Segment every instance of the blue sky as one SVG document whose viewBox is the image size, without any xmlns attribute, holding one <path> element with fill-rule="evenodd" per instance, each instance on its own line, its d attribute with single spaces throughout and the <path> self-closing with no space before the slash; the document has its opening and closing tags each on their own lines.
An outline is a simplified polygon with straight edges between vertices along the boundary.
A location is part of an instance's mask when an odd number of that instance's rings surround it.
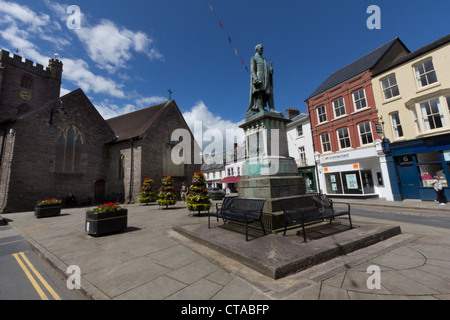
<svg viewBox="0 0 450 320">
<path fill-rule="evenodd" d="M 238 126 L 244 119 L 249 100 L 249 75 L 235 52 L 235 47 L 247 66 L 257 44 L 262 43 L 265 48 L 264 57 L 275 65 L 274 88 L 276 109 L 283 112 L 288 108 L 296 108 L 306 113 L 304 100 L 332 73 L 398 36 L 412 52 L 448 33 L 450 5 L 448 0 L 419 1 L 415 0 L 368 1 L 364 0 L 331 0 L 311 1 L 289 0 L 209 0 L 225 29 L 222 29 L 206 0 L 88 1 L 24 0 L 20 1 L 0 0 L 0 47 L 13 53 L 18 47 L 20 56 L 46 65 L 56 51 L 64 64 L 62 94 L 81 87 L 105 119 L 159 103 L 168 98 L 168 88 L 173 91 L 173 97 L 191 126 L 196 119 L 203 121 L 204 128 L 224 129 Z M 80 30 L 70 30 L 65 24 L 70 15 L 66 12 L 69 5 L 78 5 L 82 13 Z M 381 10 L 381 30 L 369 30 L 365 23 L 371 15 L 366 12 L 369 5 L 378 5 Z"/>
</svg>

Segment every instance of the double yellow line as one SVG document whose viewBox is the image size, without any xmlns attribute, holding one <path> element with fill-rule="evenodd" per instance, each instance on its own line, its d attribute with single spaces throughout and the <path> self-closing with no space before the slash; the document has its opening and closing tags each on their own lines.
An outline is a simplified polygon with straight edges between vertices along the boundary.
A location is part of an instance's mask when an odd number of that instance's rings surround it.
<svg viewBox="0 0 450 320">
<path fill-rule="evenodd" d="M 31 273 L 28 268 L 32 271 L 37 278 L 47 290 L 55 300 L 62 300 L 59 296 L 50 286 L 46 281 L 34 267 L 24 254 L 24 252 L 19 252 L 21 253 L 16 253 L 12 254 L 18 263 L 37 292 L 42 300 L 49 300 L 49 299 Z"/>
</svg>

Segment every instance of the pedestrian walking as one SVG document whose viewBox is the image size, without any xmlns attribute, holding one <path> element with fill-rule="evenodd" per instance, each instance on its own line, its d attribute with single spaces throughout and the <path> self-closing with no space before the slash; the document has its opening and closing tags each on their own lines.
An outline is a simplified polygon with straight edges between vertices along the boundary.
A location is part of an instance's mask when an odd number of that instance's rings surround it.
<svg viewBox="0 0 450 320">
<path fill-rule="evenodd" d="M 186 201 L 186 197 L 188 190 L 188 189 L 184 182 L 182 182 L 181 193 L 181 199 L 183 202 L 184 204 Z"/>
<path fill-rule="evenodd" d="M 435 181 L 433 182 L 433 186 L 436 193 L 437 198 L 435 201 L 441 205 L 445 205 L 445 198 L 444 189 L 439 176 L 435 176 Z"/>
</svg>

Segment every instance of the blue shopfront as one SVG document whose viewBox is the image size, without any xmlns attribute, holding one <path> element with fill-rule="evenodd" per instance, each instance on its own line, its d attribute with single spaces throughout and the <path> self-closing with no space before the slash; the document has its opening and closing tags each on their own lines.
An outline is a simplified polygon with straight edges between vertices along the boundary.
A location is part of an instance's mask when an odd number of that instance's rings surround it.
<svg viewBox="0 0 450 320">
<path fill-rule="evenodd" d="M 442 183 L 445 187 L 445 191 L 448 197 L 450 191 L 447 182 L 450 178 L 450 134 L 394 143 L 389 143 L 389 140 L 384 139 L 383 144 L 383 148 L 386 155 L 386 159 L 391 182 L 393 197 L 395 201 L 400 201 L 404 199 L 417 199 L 431 201 L 436 200 L 436 194 L 432 184 L 436 176 L 440 177 Z"/>
</svg>

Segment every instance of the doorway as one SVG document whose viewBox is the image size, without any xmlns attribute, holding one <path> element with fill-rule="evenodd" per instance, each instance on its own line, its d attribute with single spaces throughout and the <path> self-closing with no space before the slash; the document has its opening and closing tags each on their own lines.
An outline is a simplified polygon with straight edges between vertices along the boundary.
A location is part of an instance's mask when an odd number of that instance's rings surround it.
<svg viewBox="0 0 450 320">
<path fill-rule="evenodd" d="M 105 180 L 101 179 L 95 182 L 95 188 L 94 199 L 95 203 L 104 203 L 105 201 L 105 188 L 106 184 Z"/>
</svg>

